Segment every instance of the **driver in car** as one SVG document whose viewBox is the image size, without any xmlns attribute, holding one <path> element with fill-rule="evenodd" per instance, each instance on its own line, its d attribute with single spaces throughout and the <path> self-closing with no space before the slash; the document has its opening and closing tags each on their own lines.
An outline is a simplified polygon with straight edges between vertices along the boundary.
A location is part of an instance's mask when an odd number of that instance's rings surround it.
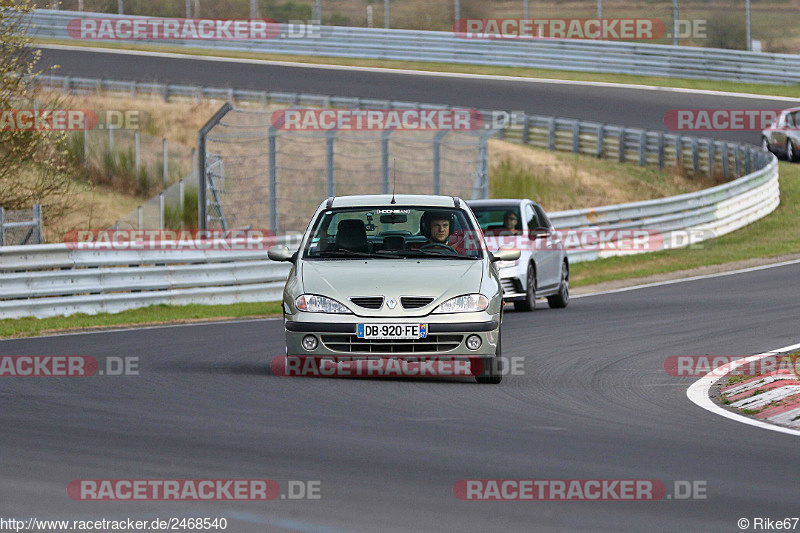
<svg viewBox="0 0 800 533">
<path fill-rule="evenodd" d="M 450 224 L 450 218 L 446 216 L 441 216 L 437 218 L 438 214 L 433 214 L 430 219 L 430 228 L 428 238 L 428 243 L 448 244 L 451 231 Z"/>
<path fill-rule="evenodd" d="M 453 215 L 449 213 L 440 211 L 427 211 L 422 217 L 420 221 L 420 226 L 421 232 L 427 239 L 426 243 L 414 247 L 453 254 L 453 253 L 461 255 L 464 253 L 462 239 L 456 238 L 457 242 L 451 243 L 450 241 L 455 228 L 455 223 Z"/>
</svg>

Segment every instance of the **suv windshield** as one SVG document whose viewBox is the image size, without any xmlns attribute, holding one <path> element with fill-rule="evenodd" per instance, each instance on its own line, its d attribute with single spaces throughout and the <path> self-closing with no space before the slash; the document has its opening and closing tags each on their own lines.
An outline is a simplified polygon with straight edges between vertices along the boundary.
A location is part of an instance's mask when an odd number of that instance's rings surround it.
<svg viewBox="0 0 800 533">
<path fill-rule="evenodd" d="M 331 209 L 324 211 L 317 217 L 304 250 L 304 259 L 349 259 L 372 258 L 400 259 L 407 258 L 453 259 L 482 259 L 482 234 L 474 226 L 462 209 L 434 208 L 407 206 L 385 206 Z"/>
</svg>

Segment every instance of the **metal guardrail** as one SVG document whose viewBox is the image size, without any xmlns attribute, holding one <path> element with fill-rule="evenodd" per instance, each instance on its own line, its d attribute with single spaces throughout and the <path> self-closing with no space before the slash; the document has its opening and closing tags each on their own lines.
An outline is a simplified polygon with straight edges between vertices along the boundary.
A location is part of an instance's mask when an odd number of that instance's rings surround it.
<svg viewBox="0 0 800 533">
<path fill-rule="evenodd" d="M 263 250 L 123 250 L 101 246 L 74 248 L 64 244 L 13 246 L 0 248 L 0 318 L 43 317 L 80 313 L 119 312 L 127 309 L 160 304 L 183 305 L 194 303 L 213 304 L 272 301 L 280 299 L 290 265 L 270 261 Z M 278 238 L 278 242 L 299 243 L 297 237 Z"/>
<path fill-rule="evenodd" d="M 537 115 L 526 114 L 520 118 L 522 124 L 508 126 L 497 131 L 498 138 L 546 149 L 586 154 L 621 162 L 637 162 L 641 165 L 676 166 L 692 173 L 703 172 L 728 177 L 744 175 L 767 164 L 771 156 L 755 146 L 686 135 L 659 132 L 616 125 Z M 151 83 L 65 76 L 42 75 L 35 79 L 44 86 L 78 93 L 107 91 L 132 95 L 157 95 L 165 98 L 176 97 L 225 100 L 231 102 L 253 102 L 265 105 L 274 104 L 362 109 L 448 109 L 456 106 L 374 99 L 368 98 L 247 90 L 186 85 Z M 480 113 L 489 118 L 497 111 L 482 109 Z"/>
<path fill-rule="evenodd" d="M 141 43 L 178 47 L 279 54 L 395 60 L 409 60 L 448 63 L 489 65 L 603 73 L 615 73 L 676 78 L 722 80 L 750 83 L 791 84 L 800 82 L 800 56 L 791 54 L 763 53 L 732 50 L 606 41 L 541 39 L 537 40 L 495 40 L 463 39 L 450 32 L 323 26 L 315 37 L 242 40 L 135 41 Z M 138 18 L 111 14 L 44 10 L 36 10 L 31 17 L 34 37 L 72 40 L 67 31 L 67 24 L 71 19 L 92 17 L 113 18 Z M 281 24 L 280 35 L 287 35 L 288 27 Z"/>
</svg>

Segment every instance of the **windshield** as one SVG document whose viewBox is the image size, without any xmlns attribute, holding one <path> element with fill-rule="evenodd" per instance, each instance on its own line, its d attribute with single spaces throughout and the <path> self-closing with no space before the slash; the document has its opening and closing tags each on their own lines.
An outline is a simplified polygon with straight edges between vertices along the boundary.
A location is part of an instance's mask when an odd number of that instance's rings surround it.
<svg viewBox="0 0 800 533">
<path fill-rule="evenodd" d="M 523 231 L 523 219 L 520 213 L 519 205 L 507 205 L 505 206 L 490 206 L 480 207 L 472 206 L 473 211 L 481 229 L 490 233 L 505 232 L 517 233 Z"/>
<path fill-rule="evenodd" d="M 317 217 L 305 246 L 303 257 L 307 259 L 340 259 L 381 258 L 389 259 L 422 258 L 438 260 L 447 259 L 482 259 L 482 235 L 474 226 L 464 211 L 460 209 L 434 208 L 407 206 L 385 206 L 332 209 L 324 211 Z"/>
</svg>

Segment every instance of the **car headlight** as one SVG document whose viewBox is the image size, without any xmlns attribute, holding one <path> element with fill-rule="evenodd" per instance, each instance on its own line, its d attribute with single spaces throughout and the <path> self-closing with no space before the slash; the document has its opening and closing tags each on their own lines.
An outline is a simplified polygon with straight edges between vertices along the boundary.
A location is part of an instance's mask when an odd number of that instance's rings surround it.
<svg viewBox="0 0 800 533">
<path fill-rule="evenodd" d="M 468 294 L 459 296 L 446 301 L 436 308 L 433 313 L 451 313 L 474 312 L 484 311 L 488 307 L 489 299 L 480 294 Z"/>
<path fill-rule="evenodd" d="M 353 314 L 348 308 L 336 300 L 322 296 L 316 295 L 301 295 L 295 299 L 296 308 L 301 311 L 319 313 L 328 313 Z"/>
</svg>

